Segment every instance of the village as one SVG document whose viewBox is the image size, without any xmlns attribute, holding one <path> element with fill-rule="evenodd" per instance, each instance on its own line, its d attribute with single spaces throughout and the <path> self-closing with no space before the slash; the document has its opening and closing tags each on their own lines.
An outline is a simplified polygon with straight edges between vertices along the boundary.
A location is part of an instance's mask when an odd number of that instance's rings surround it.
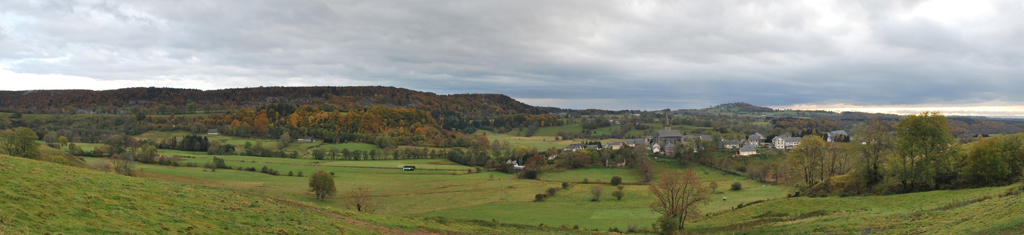
<svg viewBox="0 0 1024 235">
<path fill-rule="evenodd" d="M 765 136 L 759 133 L 750 134 L 746 139 L 723 139 L 709 135 L 684 135 L 678 130 L 673 130 L 666 121 L 662 130 L 658 130 L 652 135 L 641 138 L 609 142 L 603 145 L 595 144 L 569 144 L 561 150 L 566 151 L 575 151 L 584 149 L 597 150 L 608 149 L 617 150 L 627 146 L 633 148 L 640 146 L 655 154 L 669 156 L 674 154 L 681 145 L 687 145 L 697 151 L 698 141 L 711 141 L 719 149 L 733 150 L 738 149 L 733 156 L 748 156 L 758 154 L 758 148 L 766 149 L 790 150 L 799 145 L 802 138 L 798 136 L 782 135 L 774 136 L 769 142 L 765 142 Z M 848 142 L 849 136 L 845 130 L 835 130 L 826 133 L 822 138 L 825 142 Z"/>
</svg>

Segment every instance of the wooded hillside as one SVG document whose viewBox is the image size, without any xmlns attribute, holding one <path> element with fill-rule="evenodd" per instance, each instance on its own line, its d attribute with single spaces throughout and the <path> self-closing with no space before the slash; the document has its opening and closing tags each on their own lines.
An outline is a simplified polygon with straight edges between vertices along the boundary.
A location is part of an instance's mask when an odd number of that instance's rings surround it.
<svg viewBox="0 0 1024 235">
<path fill-rule="evenodd" d="M 0 108 L 23 112 L 44 113 L 61 113 L 74 112 L 79 109 L 103 113 L 130 108 L 142 109 L 151 114 L 181 114 L 196 110 L 189 110 L 188 104 L 195 103 L 197 110 L 228 110 L 247 107 L 254 108 L 265 103 L 285 102 L 294 105 L 309 105 L 332 104 L 343 111 L 355 108 L 383 105 L 391 107 L 411 107 L 432 113 L 436 118 L 447 113 L 455 113 L 465 115 L 536 114 L 546 113 L 546 109 L 527 105 L 502 94 L 468 94 L 440 95 L 401 88 L 374 86 L 363 87 L 268 87 L 209 90 L 166 88 L 130 88 L 100 91 L 84 90 L 44 90 L 22 91 L 0 91 Z"/>
</svg>

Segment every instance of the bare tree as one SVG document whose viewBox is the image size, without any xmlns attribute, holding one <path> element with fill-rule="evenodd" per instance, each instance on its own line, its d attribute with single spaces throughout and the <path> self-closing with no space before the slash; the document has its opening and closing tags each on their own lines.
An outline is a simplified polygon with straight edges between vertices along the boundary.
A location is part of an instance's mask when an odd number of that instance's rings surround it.
<svg viewBox="0 0 1024 235">
<path fill-rule="evenodd" d="M 358 211 L 372 214 L 380 208 L 380 205 L 378 201 L 374 200 L 374 197 L 369 190 L 361 187 L 357 189 L 351 190 L 346 194 L 348 194 L 345 199 L 346 200 L 346 204 L 352 208 L 354 208 Z"/>
<path fill-rule="evenodd" d="M 710 192 L 708 188 L 697 182 L 698 178 L 692 169 L 688 169 L 682 173 L 672 171 L 663 173 L 658 176 L 659 181 L 649 186 L 650 190 L 657 200 L 650 205 L 651 209 L 664 215 L 664 217 L 675 219 L 678 223 L 678 228 L 683 229 L 686 221 L 698 218 L 700 215 L 700 211 L 698 207 L 700 203 L 706 204 L 710 202 Z"/>
</svg>

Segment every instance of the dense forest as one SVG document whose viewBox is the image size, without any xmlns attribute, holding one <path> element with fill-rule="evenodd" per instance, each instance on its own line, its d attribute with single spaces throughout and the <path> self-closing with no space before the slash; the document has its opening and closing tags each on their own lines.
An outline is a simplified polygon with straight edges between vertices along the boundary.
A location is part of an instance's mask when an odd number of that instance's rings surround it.
<svg viewBox="0 0 1024 235">
<path fill-rule="evenodd" d="M 182 114 L 201 112 L 217 112 L 247 108 L 255 108 L 268 103 L 284 103 L 295 106 L 314 105 L 323 110 L 329 111 L 338 110 L 342 112 L 379 105 L 395 108 L 412 108 L 428 112 L 444 128 L 450 130 L 464 129 L 471 124 L 471 117 L 514 114 L 546 114 L 550 108 L 533 107 L 501 94 L 464 94 L 442 95 L 392 87 L 367 86 L 363 87 L 268 87 L 208 90 L 165 88 L 130 88 L 100 91 L 80 90 L 6 91 L 0 91 L 0 109 L 13 112 L 58 114 L 63 113 L 97 113 L 114 114 L 119 113 L 159 115 Z"/>
</svg>

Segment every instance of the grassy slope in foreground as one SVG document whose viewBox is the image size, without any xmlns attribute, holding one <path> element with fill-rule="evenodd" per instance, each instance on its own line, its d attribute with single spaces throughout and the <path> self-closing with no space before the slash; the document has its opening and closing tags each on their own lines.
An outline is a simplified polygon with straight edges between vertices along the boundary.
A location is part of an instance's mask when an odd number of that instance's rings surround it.
<svg viewBox="0 0 1024 235">
<path fill-rule="evenodd" d="M 819 198 L 790 198 L 774 200 L 719 214 L 687 225 L 687 229 L 697 233 L 731 233 L 735 232 L 776 233 L 819 233 L 840 234 L 881 232 L 887 234 L 1019 234 L 1024 228 L 1024 194 L 1019 194 L 1021 183 L 1008 186 L 958 190 L 947 190 L 884 196 L 833 197 Z"/>
<path fill-rule="evenodd" d="M 290 234 L 337 234 L 341 228 L 348 234 L 392 233 L 406 231 L 434 232 L 445 231 L 479 234 L 501 234 L 518 233 L 541 234 L 562 234 L 579 232 L 529 226 L 457 221 L 442 223 L 429 219 L 416 219 L 367 215 L 329 208 L 324 208 L 271 199 L 257 195 L 202 186 L 146 180 L 33 160 L 0 155 L 0 175 L 5 176 L 0 185 L 0 234 L 50 234 L 174 233 L 178 230 L 201 234 L 254 234 L 267 233 Z"/>
</svg>

